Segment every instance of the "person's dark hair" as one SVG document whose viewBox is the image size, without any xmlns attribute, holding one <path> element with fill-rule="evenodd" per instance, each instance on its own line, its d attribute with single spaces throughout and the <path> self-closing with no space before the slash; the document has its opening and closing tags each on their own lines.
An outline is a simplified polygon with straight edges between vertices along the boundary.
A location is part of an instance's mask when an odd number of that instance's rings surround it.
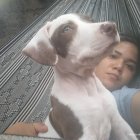
<svg viewBox="0 0 140 140">
<path fill-rule="evenodd" d="M 136 72 L 132 81 L 133 83 L 135 79 L 138 75 L 139 73 L 140 75 L 140 44 L 138 38 L 134 37 L 136 36 L 128 35 L 120 33 L 120 41 L 127 41 L 134 44 L 137 48 L 138 52 L 138 59 L 136 68 Z M 130 83 L 131 83 L 131 82 L 130 81 Z"/>
<path fill-rule="evenodd" d="M 126 35 L 122 33 L 120 33 L 120 40 L 123 41 L 127 41 L 132 43 L 135 44 L 136 48 L 137 46 L 139 50 L 140 48 L 140 44 L 138 39 L 134 36 Z"/>
</svg>

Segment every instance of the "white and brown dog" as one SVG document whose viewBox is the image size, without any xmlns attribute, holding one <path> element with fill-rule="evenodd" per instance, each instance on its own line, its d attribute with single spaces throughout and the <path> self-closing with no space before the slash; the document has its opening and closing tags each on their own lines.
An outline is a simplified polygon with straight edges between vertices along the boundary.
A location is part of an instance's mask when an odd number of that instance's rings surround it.
<svg viewBox="0 0 140 140">
<path fill-rule="evenodd" d="M 52 108 L 49 116 L 51 124 L 59 135 L 66 140 L 109 140 L 110 134 L 112 131 L 113 140 L 135 140 L 137 139 L 128 124 L 123 120 L 118 111 L 114 97 L 111 94 L 102 84 L 93 72 L 96 65 L 103 57 L 112 47 L 111 43 L 112 44 L 119 41 L 119 36 L 115 24 L 111 22 L 94 23 L 89 20 L 83 16 L 81 16 L 74 14 L 67 14 L 63 15 L 48 23 L 38 31 L 38 32 L 23 50 L 23 53 L 40 63 L 54 66 L 54 84 L 52 89 L 51 98 Z M 49 122 L 46 121 L 46 124 L 49 125 Z M 43 134 L 39 136 L 48 136 Z M 51 132 L 51 129 L 48 131 Z"/>
</svg>

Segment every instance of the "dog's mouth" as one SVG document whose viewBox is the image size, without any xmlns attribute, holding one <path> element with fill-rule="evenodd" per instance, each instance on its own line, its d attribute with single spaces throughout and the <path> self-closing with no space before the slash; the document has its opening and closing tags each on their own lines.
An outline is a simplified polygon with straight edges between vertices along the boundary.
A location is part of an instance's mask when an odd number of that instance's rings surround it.
<svg viewBox="0 0 140 140">
<path fill-rule="evenodd" d="M 118 41 L 114 42 L 106 47 L 102 47 L 96 48 L 96 50 L 98 53 L 96 55 L 86 56 L 83 58 L 81 58 L 80 63 L 83 65 L 89 67 L 87 68 L 91 67 L 93 69 L 100 61 L 106 57 L 112 52 L 115 45 L 119 43 L 119 41 L 117 42 Z"/>
<path fill-rule="evenodd" d="M 95 59 L 95 62 L 94 63 L 98 64 L 101 60 L 108 56 L 113 50 L 114 46 L 115 46 L 120 42 L 114 42 L 111 44 L 103 50 L 103 48 L 101 53 L 102 54 L 100 54 L 97 56 L 92 59 Z"/>
<path fill-rule="evenodd" d="M 120 42 L 118 41 L 119 42 L 114 42 L 107 47 L 103 53 L 104 55 L 105 53 L 105 56 L 112 52 L 112 51 L 114 47 L 115 46 Z"/>
</svg>

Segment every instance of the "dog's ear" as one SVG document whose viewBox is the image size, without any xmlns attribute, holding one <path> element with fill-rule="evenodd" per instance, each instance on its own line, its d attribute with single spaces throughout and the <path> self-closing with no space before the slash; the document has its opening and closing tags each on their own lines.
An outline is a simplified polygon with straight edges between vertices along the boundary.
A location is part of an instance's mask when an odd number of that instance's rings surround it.
<svg viewBox="0 0 140 140">
<path fill-rule="evenodd" d="M 58 59 L 58 57 L 54 48 L 51 44 L 50 39 L 49 41 L 49 36 L 48 32 L 50 27 L 51 22 L 48 22 L 45 26 L 40 29 L 37 33 L 31 40 L 27 45 L 22 51 L 25 55 L 30 57 L 37 62 L 41 64 L 48 65 L 55 65 L 57 63 Z"/>
</svg>

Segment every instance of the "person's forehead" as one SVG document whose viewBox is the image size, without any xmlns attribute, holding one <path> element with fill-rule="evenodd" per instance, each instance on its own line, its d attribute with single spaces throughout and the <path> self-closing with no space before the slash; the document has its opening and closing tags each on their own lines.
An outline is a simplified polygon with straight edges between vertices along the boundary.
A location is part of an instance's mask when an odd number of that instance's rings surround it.
<svg viewBox="0 0 140 140">
<path fill-rule="evenodd" d="M 114 51 L 119 52 L 121 56 L 122 55 L 124 57 L 137 61 L 138 55 L 138 50 L 136 46 L 135 45 L 135 44 L 128 42 L 124 41 L 126 42 L 121 42 L 114 47 Z"/>
<path fill-rule="evenodd" d="M 116 45 L 114 48 L 115 49 L 122 51 L 120 50 L 124 51 L 122 50 L 127 50 L 127 53 L 129 51 L 133 51 L 138 52 L 138 49 L 136 45 L 130 42 L 126 41 L 123 41 L 117 44 Z"/>
<path fill-rule="evenodd" d="M 132 42 L 128 41 L 122 41 L 117 45 L 119 46 L 120 45 L 126 47 L 124 46 L 128 47 L 132 47 L 134 49 L 138 50 L 138 46 L 135 46 L 137 45 Z"/>
</svg>

